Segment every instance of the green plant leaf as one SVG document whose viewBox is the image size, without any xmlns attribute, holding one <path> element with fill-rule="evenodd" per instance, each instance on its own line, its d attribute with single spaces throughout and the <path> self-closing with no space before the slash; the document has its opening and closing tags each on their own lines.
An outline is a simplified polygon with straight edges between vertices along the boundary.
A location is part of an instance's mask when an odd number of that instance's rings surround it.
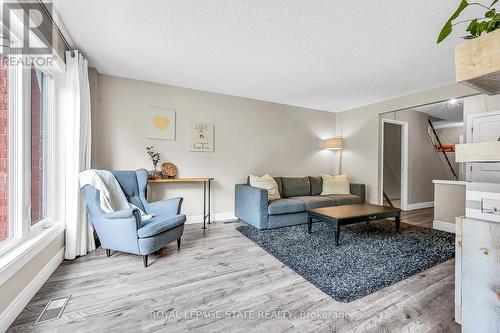
<svg viewBox="0 0 500 333">
<path fill-rule="evenodd" d="M 466 31 L 470 32 L 468 31 L 471 31 L 472 27 L 474 27 L 478 23 L 477 19 L 475 19 L 471 21 L 466 30 Z"/>
<path fill-rule="evenodd" d="M 470 5 L 469 4 L 466 0 L 462 0 L 458 8 L 457 9 L 443 27 L 438 37 L 437 42 L 438 43 L 442 42 L 443 40 L 447 38 L 452 31 L 452 21 L 458 17 L 464 9 L 468 7 Z"/>
<path fill-rule="evenodd" d="M 459 6 L 455 12 L 451 17 L 449 20 L 450 22 L 457 18 L 461 13 L 463 10 L 469 6 L 469 4 L 466 0 L 462 0 Z"/>
<path fill-rule="evenodd" d="M 487 12 L 486 11 L 485 17 L 487 18 L 491 18 L 495 16 L 495 10 L 491 10 Z"/>
<path fill-rule="evenodd" d="M 478 28 L 479 30 L 479 25 L 477 24 L 473 26 L 472 26 L 470 30 L 470 34 L 474 36 L 477 36 Z"/>
<path fill-rule="evenodd" d="M 480 36 L 483 32 L 487 31 L 488 27 L 488 22 L 486 21 L 484 21 L 479 24 L 478 35 Z"/>
<path fill-rule="evenodd" d="M 452 25 L 450 21 L 448 21 L 444 26 L 441 31 L 438 37 L 437 42 L 438 44 L 448 37 L 449 35 L 452 31 Z"/>
<path fill-rule="evenodd" d="M 490 8 L 494 6 L 499 0 L 494 0 L 492 4 L 491 3 Z"/>
</svg>

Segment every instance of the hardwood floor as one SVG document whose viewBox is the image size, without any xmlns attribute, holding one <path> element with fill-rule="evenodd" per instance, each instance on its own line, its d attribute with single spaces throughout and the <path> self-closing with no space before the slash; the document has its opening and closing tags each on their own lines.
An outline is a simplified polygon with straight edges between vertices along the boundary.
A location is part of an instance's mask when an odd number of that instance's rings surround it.
<svg viewBox="0 0 500 333">
<path fill-rule="evenodd" d="M 148 269 L 143 269 L 141 256 L 113 253 L 108 259 L 101 248 L 88 255 L 73 261 L 66 261 L 57 269 L 15 321 L 8 332 L 270 332 L 459 332 L 461 327 L 454 322 L 454 261 L 450 260 L 384 289 L 347 304 L 336 302 L 235 230 L 240 222 L 212 224 L 206 232 L 201 231 L 200 225 L 187 225 L 180 251 L 177 251 L 175 241 L 160 254 L 152 255 Z M 32 324 L 49 299 L 71 294 L 71 299 L 62 317 L 56 321 L 34 326 Z M 432 225 L 432 208 L 403 214 L 402 221 L 428 227 Z"/>
</svg>

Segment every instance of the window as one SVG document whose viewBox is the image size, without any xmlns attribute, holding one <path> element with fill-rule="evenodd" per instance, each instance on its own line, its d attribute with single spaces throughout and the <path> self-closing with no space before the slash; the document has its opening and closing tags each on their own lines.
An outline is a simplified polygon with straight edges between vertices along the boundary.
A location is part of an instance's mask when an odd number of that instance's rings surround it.
<svg viewBox="0 0 500 333">
<path fill-rule="evenodd" d="M 0 137 L 0 244 L 9 238 L 10 233 L 9 224 L 9 106 L 8 95 L 9 91 L 8 86 L 9 82 L 8 78 L 9 74 L 9 69 L 4 60 L 5 56 L 0 53 Z"/>
<path fill-rule="evenodd" d="M 62 225 L 56 221 L 55 189 L 56 185 L 55 169 L 59 162 L 56 158 L 56 148 L 64 149 L 56 145 L 55 136 L 63 134 L 63 130 L 57 132 L 55 127 L 56 119 L 54 112 L 54 85 L 53 74 L 63 74 L 64 68 L 60 59 L 43 55 L 29 55 L 12 46 L 24 46 L 26 41 L 37 40 L 31 31 L 27 36 L 22 18 L 16 21 L 17 14 L 11 16 L 10 30 L 4 30 L 0 21 L 0 265 L 0 269 L 11 262 L 8 253 L 27 253 L 25 249 Z M 54 62 L 39 61 L 51 57 Z"/>
<path fill-rule="evenodd" d="M 47 137 L 46 132 L 46 120 L 47 116 L 45 99 L 46 97 L 46 75 L 39 70 L 32 67 L 31 72 L 31 223 L 32 225 L 42 220 L 46 217 L 46 183 L 47 179 L 46 170 Z"/>
<path fill-rule="evenodd" d="M 40 222 L 51 218 L 50 213 L 47 208 L 50 200 L 48 194 L 53 186 L 54 176 L 48 170 L 53 167 L 53 162 L 48 158 L 54 154 L 51 150 L 54 135 L 51 122 L 51 107 L 52 77 L 38 68 L 12 64 L 8 59 L 8 55 L 0 52 L 0 256 L 27 239 L 38 233 L 41 229 L 37 227 Z"/>
</svg>

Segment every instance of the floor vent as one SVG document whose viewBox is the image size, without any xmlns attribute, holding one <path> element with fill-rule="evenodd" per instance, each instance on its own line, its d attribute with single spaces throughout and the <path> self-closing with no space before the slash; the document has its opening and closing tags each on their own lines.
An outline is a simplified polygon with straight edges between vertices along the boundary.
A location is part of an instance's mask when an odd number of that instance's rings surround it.
<svg viewBox="0 0 500 333">
<path fill-rule="evenodd" d="M 46 322 L 56 320 L 60 318 L 71 296 L 66 296 L 59 298 L 51 299 L 47 304 L 33 325 L 38 325 Z"/>
</svg>

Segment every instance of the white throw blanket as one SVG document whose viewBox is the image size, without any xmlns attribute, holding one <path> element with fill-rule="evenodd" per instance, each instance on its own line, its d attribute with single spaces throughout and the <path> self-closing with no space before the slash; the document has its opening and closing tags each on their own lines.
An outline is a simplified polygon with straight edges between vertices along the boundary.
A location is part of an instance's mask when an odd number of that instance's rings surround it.
<svg viewBox="0 0 500 333">
<path fill-rule="evenodd" d="M 143 221 L 151 219 L 154 215 L 147 214 L 139 208 L 127 201 L 126 197 L 118 182 L 112 173 L 106 170 L 99 170 L 91 169 L 81 172 L 79 175 L 79 180 L 80 188 L 82 188 L 86 185 L 90 185 L 100 191 L 100 208 L 106 213 L 110 213 L 116 211 L 133 208 L 139 210 L 141 214 L 141 220 Z"/>
</svg>

